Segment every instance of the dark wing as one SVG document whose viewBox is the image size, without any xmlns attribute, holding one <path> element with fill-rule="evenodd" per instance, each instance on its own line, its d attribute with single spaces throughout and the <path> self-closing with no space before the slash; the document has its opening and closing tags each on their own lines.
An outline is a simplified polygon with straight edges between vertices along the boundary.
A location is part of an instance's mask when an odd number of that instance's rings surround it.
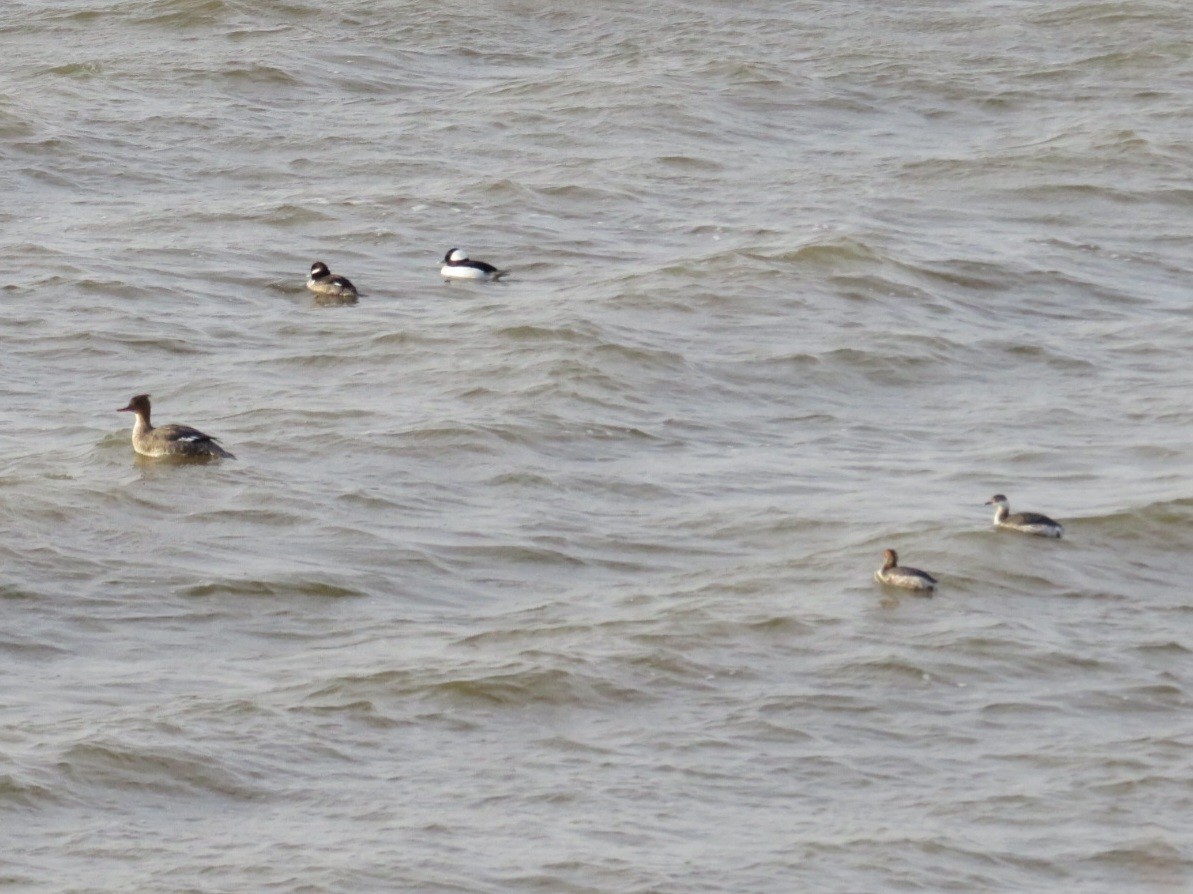
<svg viewBox="0 0 1193 894">
<path fill-rule="evenodd" d="M 194 428 L 185 425 L 171 424 L 155 429 L 163 438 L 172 444 L 177 453 L 187 455 L 216 455 L 232 457 L 230 453 L 220 446 L 217 439 Z"/>
<path fill-rule="evenodd" d="M 171 441 L 192 442 L 196 443 L 214 441 L 214 438 L 192 427 L 174 424 L 158 427 L 157 431 L 167 440 Z"/>
<path fill-rule="evenodd" d="M 1027 512 L 1012 514 L 1008 520 L 1018 524 L 1033 525 L 1043 525 L 1056 526 L 1058 523 L 1046 516 L 1038 513 Z"/>
<path fill-rule="evenodd" d="M 496 267 L 486 262 L 480 261 L 470 261 L 469 265 L 489 275 L 495 274 L 499 272 Z"/>
</svg>

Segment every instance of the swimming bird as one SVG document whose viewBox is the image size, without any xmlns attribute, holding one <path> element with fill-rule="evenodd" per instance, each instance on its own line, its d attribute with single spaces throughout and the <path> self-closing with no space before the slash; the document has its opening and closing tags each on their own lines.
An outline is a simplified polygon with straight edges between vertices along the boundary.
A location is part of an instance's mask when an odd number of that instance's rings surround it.
<svg viewBox="0 0 1193 894">
<path fill-rule="evenodd" d="M 897 566 L 898 558 L 896 551 L 892 549 L 885 549 L 884 554 L 884 565 L 874 573 L 875 580 L 881 583 L 912 590 L 924 591 L 931 595 L 938 582 L 933 576 L 924 571 L 914 568 Z"/>
<path fill-rule="evenodd" d="M 1054 538 L 1061 538 L 1064 531 L 1063 525 L 1044 515 L 1029 512 L 1009 514 L 1009 503 L 1006 495 L 996 494 L 985 505 L 996 505 L 994 520 L 995 527 L 1006 528 L 1024 533 Z"/>
<path fill-rule="evenodd" d="M 440 271 L 445 280 L 454 279 L 466 279 L 480 281 L 496 281 L 507 275 L 509 271 L 501 270 L 486 262 L 470 260 L 466 252 L 458 248 L 452 248 L 445 254 Z"/>
<path fill-rule="evenodd" d="M 320 296 L 316 299 L 319 303 L 354 304 L 358 297 L 358 292 L 352 283 L 343 276 L 333 275 L 326 264 L 320 261 L 312 264 L 306 285 L 308 289 Z"/>
<path fill-rule="evenodd" d="M 136 417 L 132 432 L 132 444 L 138 454 L 153 457 L 173 456 L 191 458 L 236 458 L 233 454 L 218 444 L 217 439 L 189 426 L 173 424 L 155 427 L 151 423 L 149 394 L 140 394 L 132 398 L 127 406 L 120 410 L 134 413 Z"/>
</svg>

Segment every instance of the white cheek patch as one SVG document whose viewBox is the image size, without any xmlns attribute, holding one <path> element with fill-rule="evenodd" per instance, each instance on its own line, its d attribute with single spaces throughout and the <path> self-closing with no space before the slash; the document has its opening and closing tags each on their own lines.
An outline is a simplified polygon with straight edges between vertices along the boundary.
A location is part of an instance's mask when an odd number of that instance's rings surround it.
<svg viewBox="0 0 1193 894">
<path fill-rule="evenodd" d="M 455 262 L 460 262 L 468 260 L 468 256 L 467 253 L 458 249 L 452 252 L 449 258 L 450 261 Z"/>
</svg>

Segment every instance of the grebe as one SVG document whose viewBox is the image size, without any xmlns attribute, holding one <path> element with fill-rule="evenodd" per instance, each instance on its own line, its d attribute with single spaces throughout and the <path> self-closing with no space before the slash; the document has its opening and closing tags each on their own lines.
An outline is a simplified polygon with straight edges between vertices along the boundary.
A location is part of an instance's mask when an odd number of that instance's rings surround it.
<svg viewBox="0 0 1193 894">
<path fill-rule="evenodd" d="M 997 494 L 984 504 L 996 506 L 994 521 L 996 527 L 1006 528 L 1024 533 L 1054 538 L 1061 538 L 1064 530 L 1061 524 L 1042 514 L 1028 512 L 1009 514 L 1009 503 L 1005 495 Z"/>
</svg>

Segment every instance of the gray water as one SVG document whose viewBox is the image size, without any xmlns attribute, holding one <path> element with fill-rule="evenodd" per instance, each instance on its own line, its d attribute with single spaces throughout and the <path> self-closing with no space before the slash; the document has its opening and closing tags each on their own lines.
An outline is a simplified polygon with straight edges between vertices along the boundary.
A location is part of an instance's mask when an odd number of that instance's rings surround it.
<svg viewBox="0 0 1193 894">
<path fill-rule="evenodd" d="M 1191 352 L 1193 11 L 1185 2 L 526 3 L 192 0 L 9 1 L 0 12 L 0 183 L 4 187 L 0 340 L 0 886 L 38 892 L 826 892 L 1189 891 L 1193 885 Z M 120 408 L 139 391 L 153 394 L 156 422 L 186 422 L 220 437 L 239 459 L 210 466 L 137 461 Z M 1061 542 L 993 530 L 987 500 L 995 491 L 1067 525 Z M 886 591 L 871 579 L 886 546 L 942 580 L 933 600 Z M 514 271 L 504 283 L 444 285 L 437 261 L 454 245 Z M 313 260 L 351 278 L 364 294 L 357 307 L 317 307 L 302 284 Z"/>
</svg>

